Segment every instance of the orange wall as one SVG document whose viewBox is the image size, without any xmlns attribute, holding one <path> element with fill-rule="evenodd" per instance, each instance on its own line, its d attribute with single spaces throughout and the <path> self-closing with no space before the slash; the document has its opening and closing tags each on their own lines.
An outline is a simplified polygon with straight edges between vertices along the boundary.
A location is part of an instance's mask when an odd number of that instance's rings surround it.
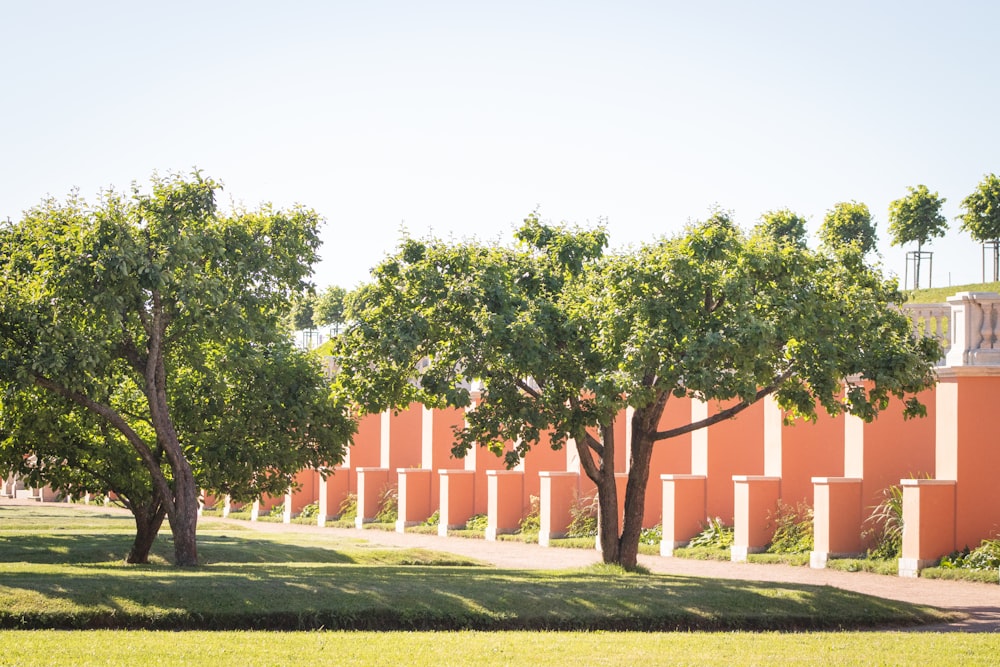
<svg viewBox="0 0 1000 667">
<path fill-rule="evenodd" d="M 801 503 L 813 504 L 812 477 L 839 477 L 844 475 L 844 416 L 831 417 L 821 409 L 815 422 L 799 420 L 789 425 L 780 425 L 781 453 L 780 470 L 772 470 L 770 466 L 766 466 L 764 475 L 780 475 L 782 479 L 780 491 L 782 502 L 793 507 Z M 783 416 L 779 413 L 774 418 L 781 420 Z"/>
<path fill-rule="evenodd" d="M 733 525 L 734 487 L 732 477 L 736 475 L 762 475 L 764 467 L 764 453 L 763 402 L 760 401 L 740 413 L 737 417 L 724 421 L 692 434 L 692 474 L 707 474 L 707 514 L 711 517 L 720 517 L 725 524 Z M 715 403 L 708 406 L 709 414 L 715 414 L 728 406 Z M 699 409 L 692 401 L 692 411 Z"/>
</svg>

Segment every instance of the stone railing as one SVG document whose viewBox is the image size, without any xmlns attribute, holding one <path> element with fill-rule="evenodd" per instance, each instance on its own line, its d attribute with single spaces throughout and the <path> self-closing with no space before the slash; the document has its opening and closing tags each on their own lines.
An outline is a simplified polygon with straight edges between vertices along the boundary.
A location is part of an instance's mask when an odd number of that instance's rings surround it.
<svg viewBox="0 0 1000 667">
<path fill-rule="evenodd" d="M 920 303 L 916 304 L 904 304 L 901 309 L 912 322 L 914 336 L 929 336 L 936 337 L 942 346 L 943 355 L 947 355 L 951 345 L 950 335 L 952 309 L 949 303 Z M 943 356 L 938 365 L 944 365 L 945 357 Z"/>
<path fill-rule="evenodd" d="M 960 292 L 947 298 L 947 303 L 907 304 L 902 306 L 902 310 L 912 322 L 914 334 L 922 336 L 928 335 L 936 337 L 941 343 L 945 355 L 938 365 L 953 367 L 964 366 L 1000 366 L 1000 294 L 993 292 Z"/>
</svg>

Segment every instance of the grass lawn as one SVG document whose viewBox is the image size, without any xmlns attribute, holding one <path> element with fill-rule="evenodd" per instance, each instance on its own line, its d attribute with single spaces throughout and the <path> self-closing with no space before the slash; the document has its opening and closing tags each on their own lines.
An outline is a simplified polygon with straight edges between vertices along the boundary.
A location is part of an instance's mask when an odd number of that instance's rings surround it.
<svg viewBox="0 0 1000 667">
<path fill-rule="evenodd" d="M 943 303 L 947 297 L 963 291 L 987 291 L 1000 292 L 1000 282 L 990 282 L 986 283 L 980 283 L 928 289 L 914 290 L 908 292 L 908 303 Z"/>
<path fill-rule="evenodd" d="M 119 560 L 130 544 L 131 518 L 76 507 L 0 506 L 0 626 L 0 664 L 163 665 L 194 664 L 241 665 L 386 664 L 445 665 L 494 664 L 703 664 L 710 661 L 749 664 L 905 664 L 910 663 L 995 664 L 997 642 L 991 635 L 880 632 L 799 632 L 803 630 L 865 629 L 939 622 L 947 617 L 940 611 L 823 587 L 715 580 L 622 572 L 605 566 L 573 571 L 514 571 L 485 567 L 461 557 L 424 550 L 373 547 L 361 538 L 344 539 L 321 533 L 260 534 L 242 526 L 205 519 L 200 525 L 199 547 L 205 566 L 175 570 L 167 562 L 171 546 L 166 533 L 157 541 L 155 565 L 130 567 Z M 670 629 L 715 630 L 723 632 L 662 632 Z M 311 630 L 273 633 L 260 629 Z"/>
<path fill-rule="evenodd" d="M 997 638 L 987 634 L 874 632 L 858 633 L 755 633 L 467 632 L 405 633 L 337 632 L 190 632 L 100 631 L 78 632 L 40 631 L 0 631 L 1 663 L 20 665 L 125 665 L 170 666 L 192 664 L 217 666 L 318 665 L 426 665 L 437 667 L 488 664 L 521 665 L 693 665 L 716 664 L 764 665 L 902 665 L 913 664 L 996 665 Z"/>
</svg>

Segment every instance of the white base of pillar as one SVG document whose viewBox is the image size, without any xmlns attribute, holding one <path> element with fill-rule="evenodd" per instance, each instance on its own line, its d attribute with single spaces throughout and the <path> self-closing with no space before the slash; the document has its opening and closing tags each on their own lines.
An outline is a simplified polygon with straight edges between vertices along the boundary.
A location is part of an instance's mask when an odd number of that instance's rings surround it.
<svg viewBox="0 0 1000 667">
<path fill-rule="evenodd" d="M 731 549 L 731 562 L 747 562 L 749 554 L 756 553 L 761 553 L 765 551 L 765 547 L 732 546 Z"/>
<path fill-rule="evenodd" d="M 898 573 L 900 577 L 918 578 L 920 570 L 933 565 L 938 561 L 935 559 L 926 559 L 900 558 L 898 561 Z"/>
<path fill-rule="evenodd" d="M 660 545 L 660 555 L 664 557 L 673 557 L 673 553 L 676 548 L 687 546 L 689 542 L 687 541 L 676 541 L 672 542 L 663 540 Z"/>
</svg>

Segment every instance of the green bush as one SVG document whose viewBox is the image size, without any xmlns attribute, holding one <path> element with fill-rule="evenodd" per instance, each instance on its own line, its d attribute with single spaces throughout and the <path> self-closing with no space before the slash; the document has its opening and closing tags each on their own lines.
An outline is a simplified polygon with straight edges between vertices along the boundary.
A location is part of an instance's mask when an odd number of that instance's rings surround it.
<svg viewBox="0 0 1000 667">
<path fill-rule="evenodd" d="M 662 541 L 662 524 L 658 524 L 655 526 L 648 528 L 642 530 L 640 536 L 640 544 L 643 544 L 653 546 L 659 546 Z"/>
<path fill-rule="evenodd" d="M 967 546 L 963 550 L 954 552 L 942 558 L 939 567 L 945 569 L 962 569 L 982 571 L 997 571 L 1000 567 L 1000 539 L 983 540 L 980 546 L 970 551 Z"/>
<path fill-rule="evenodd" d="M 428 527 L 435 527 L 439 526 L 440 522 L 440 510 L 435 510 L 433 514 L 432 514 L 420 525 Z"/>
<path fill-rule="evenodd" d="M 725 525 L 719 517 L 713 518 L 709 517 L 703 531 L 690 540 L 688 547 L 704 547 L 716 549 L 727 549 L 732 546 L 734 538 L 734 528 L 730 526 Z"/>
<path fill-rule="evenodd" d="M 898 558 L 901 554 L 903 526 L 902 505 L 902 488 L 898 485 L 891 485 L 882 491 L 882 500 L 872 508 L 872 512 L 864 523 L 869 526 L 862 534 L 863 539 L 874 539 L 874 544 L 868 551 L 869 558 L 876 560 L 885 560 Z"/>
<path fill-rule="evenodd" d="M 567 537 L 574 538 L 596 537 L 598 533 L 598 509 L 599 505 L 597 495 L 580 499 L 579 496 L 570 508 L 571 520 L 567 532 Z"/>
<path fill-rule="evenodd" d="M 378 510 L 374 518 L 374 523 L 385 524 L 395 524 L 398 518 L 398 494 L 396 486 L 387 486 L 383 490 L 379 500 Z"/>
<path fill-rule="evenodd" d="M 476 514 L 468 519 L 465 525 L 465 531 L 481 532 L 484 533 L 488 525 L 488 516 L 485 514 Z"/>
<path fill-rule="evenodd" d="M 356 494 L 348 494 L 341 503 L 339 507 L 335 518 L 340 521 L 353 521 L 356 519 L 358 512 L 358 500 Z"/>
<path fill-rule="evenodd" d="M 531 496 L 529 512 L 521 520 L 517 533 L 524 536 L 533 536 L 537 537 L 540 532 L 540 502 L 538 496 Z"/>
<path fill-rule="evenodd" d="M 319 506 L 318 502 L 314 502 L 306 505 L 303 507 L 298 515 L 299 518 L 316 518 L 319 513 Z"/>
<path fill-rule="evenodd" d="M 768 518 L 775 525 L 775 531 L 767 552 L 773 554 L 803 554 L 812 551 L 814 547 L 813 532 L 813 510 L 806 502 L 800 502 L 794 507 L 778 500 L 776 511 Z"/>
</svg>

